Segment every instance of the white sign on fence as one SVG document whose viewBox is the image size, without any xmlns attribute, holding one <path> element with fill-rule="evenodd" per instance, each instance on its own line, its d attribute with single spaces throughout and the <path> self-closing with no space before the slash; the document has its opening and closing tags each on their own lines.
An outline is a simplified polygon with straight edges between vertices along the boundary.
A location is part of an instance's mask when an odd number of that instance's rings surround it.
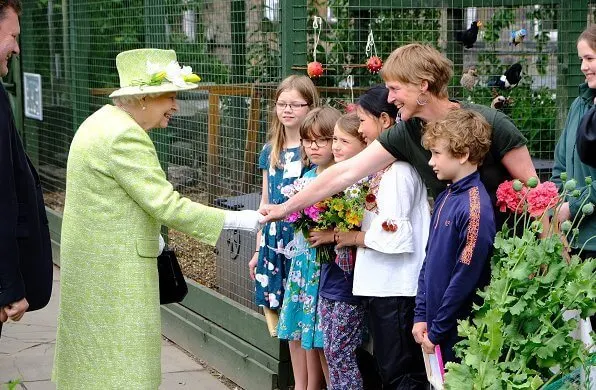
<svg viewBox="0 0 596 390">
<path fill-rule="evenodd" d="M 24 110 L 25 116 L 31 118 L 39 120 L 43 120 L 42 90 L 41 79 L 41 74 L 26 73 L 23 73 L 24 97 Z"/>
</svg>

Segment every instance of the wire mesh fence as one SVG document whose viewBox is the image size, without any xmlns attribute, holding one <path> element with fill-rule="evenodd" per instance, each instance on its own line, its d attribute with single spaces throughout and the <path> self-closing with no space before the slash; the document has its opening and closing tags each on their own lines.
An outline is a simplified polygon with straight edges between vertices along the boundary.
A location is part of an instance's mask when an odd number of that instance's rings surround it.
<svg viewBox="0 0 596 390">
<path fill-rule="evenodd" d="M 415 41 L 432 44 L 453 61 L 455 73 L 448 91 L 451 98 L 498 107 L 507 113 L 528 139 L 532 156 L 547 170 L 569 103 L 577 94 L 577 87 L 582 81 L 575 45 L 578 34 L 594 19 L 594 5 L 579 0 L 459 0 L 437 1 L 400 0 L 220 0 L 216 1 L 170 0 L 25 0 L 22 21 L 22 71 L 42 75 L 43 120 L 25 118 L 24 135 L 26 146 L 41 174 L 48 206 L 60 212 L 63 205 L 66 163 L 70 141 L 81 122 L 102 105 L 110 103 L 108 93 L 119 84 L 114 59 L 120 51 L 144 47 L 175 49 L 180 63 L 191 66 L 202 79 L 199 89 L 178 94 L 179 111 L 167 129 L 150 132 L 163 165 L 174 188 L 193 200 L 234 209 L 258 207 L 262 175 L 256 167 L 258 154 L 266 140 L 267 124 L 273 112 L 272 98 L 277 84 L 288 73 L 307 73 L 307 62 L 320 61 L 324 72 L 314 80 L 325 102 L 342 109 L 356 100 L 360 92 L 382 80 L 374 71 L 378 65 L 373 56 L 383 60 L 398 46 Z M 255 244 L 253 235 L 223 234 L 216 251 L 170 231 L 170 242 L 178 250 L 186 275 L 253 309 L 253 285 L 248 276 L 247 262 Z M 517 63 L 521 68 L 521 77 L 514 88 L 503 87 L 501 77 Z"/>
</svg>

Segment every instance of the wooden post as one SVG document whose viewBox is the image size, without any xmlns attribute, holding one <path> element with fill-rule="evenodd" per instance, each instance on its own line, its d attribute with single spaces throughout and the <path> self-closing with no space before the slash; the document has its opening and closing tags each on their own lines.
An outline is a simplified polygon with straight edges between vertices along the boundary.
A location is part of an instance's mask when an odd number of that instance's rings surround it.
<svg viewBox="0 0 596 390">
<path fill-rule="evenodd" d="M 219 99 L 219 95 L 213 92 L 210 92 L 208 101 L 209 105 L 208 112 L 208 149 L 207 164 L 208 186 L 208 204 L 212 206 L 217 186 L 217 178 L 219 171 L 218 167 L 219 161 L 219 128 L 220 122 Z"/>
<path fill-rule="evenodd" d="M 244 174 L 243 181 L 243 192 L 247 193 L 251 191 L 251 186 L 255 183 L 256 147 L 259 126 L 260 112 L 260 94 L 254 84 L 251 86 L 250 99 L 250 109 L 248 117 L 244 158 L 244 166 L 243 170 Z"/>
</svg>

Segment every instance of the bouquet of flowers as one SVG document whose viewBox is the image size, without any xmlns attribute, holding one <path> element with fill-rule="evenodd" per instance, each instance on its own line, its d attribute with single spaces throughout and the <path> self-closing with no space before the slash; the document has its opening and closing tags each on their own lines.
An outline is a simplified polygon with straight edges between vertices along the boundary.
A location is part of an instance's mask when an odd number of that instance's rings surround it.
<svg viewBox="0 0 596 390">
<path fill-rule="evenodd" d="M 294 212 L 287 216 L 285 220 L 291 223 L 295 231 L 300 232 L 305 238 L 309 236 L 309 230 L 314 229 L 324 230 L 328 227 L 322 223 L 321 215 L 328 209 L 324 200 L 299 211 Z M 295 180 L 292 184 L 282 187 L 281 191 L 283 195 L 290 198 L 303 189 L 315 178 L 300 178 Z M 316 252 L 317 260 L 322 264 L 330 261 L 333 248 L 330 244 L 317 248 Z"/>
<path fill-rule="evenodd" d="M 456 355 L 463 360 L 459 363 L 448 363 L 445 378 L 445 389 L 460 389 L 463 384 L 469 389 L 548 389 L 559 388 L 554 382 L 574 377 L 573 371 L 580 372 L 594 364 L 587 346 L 570 335 L 578 329 L 578 322 L 596 312 L 595 259 L 581 260 L 578 255 L 568 256 L 566 242 L 573 242 L 579 231 L 577 227 L 585 216 L 594 213 L 594 206 L 584 198 L 582 209 L 574 221 L 567 221 L 561 224 L 561 231 L 551 230 L 546 237 L 539 237 L 543 229 L 542 219 L 547 213 L 555 216 L 551 228 L 555 225 L 559 207 L 571 196 L 580 197 L 573 180 L 565 182 L 562 194 L 558 194 L 556 185 L 551 182 L 538 183 L 536 177 L 523 184 L 519 180 L 503 182 L 497 190 L 497 208 L 511 211 L 515 220 L 513 232 L 505 224 L 495 239 L 491 268 L 491 281 L 485 290 L 477 292 L 483 299 L 482 305 L 473 307 L 472 319 L 459 322 L 458 333 L 464 339 L 455 346 Z M 592 178 L 586 178 L 586 185 L 590 186 Z M 515 232 L 519 225 L 524 231 Z M 567 178 L 562 173 L 561 177 L 564 182 Z"/>
<path fill-rule="evenodd" d="M 375 196 L 369 193 L 370 187 L 370 178 L 366 177 L 339 193 L 323 201 L 325 209 L 320 216 L 320 225 L 325 228 L 340 231 L 346 231 L 359 229 L 362 223 L 365 207 L 371 207 L 371 203 L 375 202 Z M 352 272 L 354 267 L 354 257 L 353 248 L 347 247 L 336 249 L 336 254 L 335 261 L 344 272 Z"/>
<path fill-rule="evenodd" d="M 334 228 L 340 231 L 348 231 L 360 228 L 364 214 L 365 207 L 369 201 L 374 202 L 374 195 L 369 194 L 369 178 L 367 177 L 350 186 L 343 191 L 323 201 L 326 208 L 321 217 L 321 225 L 327 228 Z"/>
</svg>

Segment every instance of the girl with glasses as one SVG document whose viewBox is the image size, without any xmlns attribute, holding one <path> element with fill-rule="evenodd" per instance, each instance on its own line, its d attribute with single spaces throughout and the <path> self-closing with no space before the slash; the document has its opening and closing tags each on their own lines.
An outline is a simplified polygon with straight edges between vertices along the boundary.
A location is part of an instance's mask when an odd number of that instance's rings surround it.
<svg viewBox="0 0 596 390">
<path fill-rule="evenodd" d="M 278 328 L 278 338 L 289 341 L 290 350 L 296 390 L 321 389 L 321 367 L 323 370 L 328 384 L 329 378 L 326 361 L 323 352 L 323 337 L 321 320 L 317 314 L 318 295 L 321 266 L 316 255 L 316 249 L 307 242 L 301 232 L 295 232 L 295 256 L 291 261 Z M 316 166 L 305 174 L 304 178 L 314 178 L 334 163 L 331 140 L 333 136 L 334 126 L 340 115 L 339 111 L 330 107 L 323 107 L 312 110 L 306 117 L 300 129 L 300 134 L 304 151 L 308 161 Z"/>
<path fill-rule="evenodd" d="M 273 108 L 271 125 L 268 136 L 268 141 L 263 148 L 259 158 L 259 166 L 263 175 L 261 205 L 269 203 L 279 204 L 288 199 L 281 193 L 281 188 L 292 183 L 304 174 L 309 166 L 303 162 L 300 140 L 300 125 L 310 110 L 319 105 L 319 95 L 312 81 L 306 76 L 292 75 L 283 80 L 278 87 L 275 94 L 276 103 Z M 280 221 L 266 224 L 257 235 L 255 252 L 249 263 L 250 277 L 256 281 L 255 303 L 263 308 L 269 330 L 272 337 L 277 335 L 278 310 L 280 309 L 284 293 L 284 287 L 290 260 L 282 253 L 278 253 L 271 248 L 285 247 L 293 238 L 294 231 L 288 222 Z"/>
</svg>

